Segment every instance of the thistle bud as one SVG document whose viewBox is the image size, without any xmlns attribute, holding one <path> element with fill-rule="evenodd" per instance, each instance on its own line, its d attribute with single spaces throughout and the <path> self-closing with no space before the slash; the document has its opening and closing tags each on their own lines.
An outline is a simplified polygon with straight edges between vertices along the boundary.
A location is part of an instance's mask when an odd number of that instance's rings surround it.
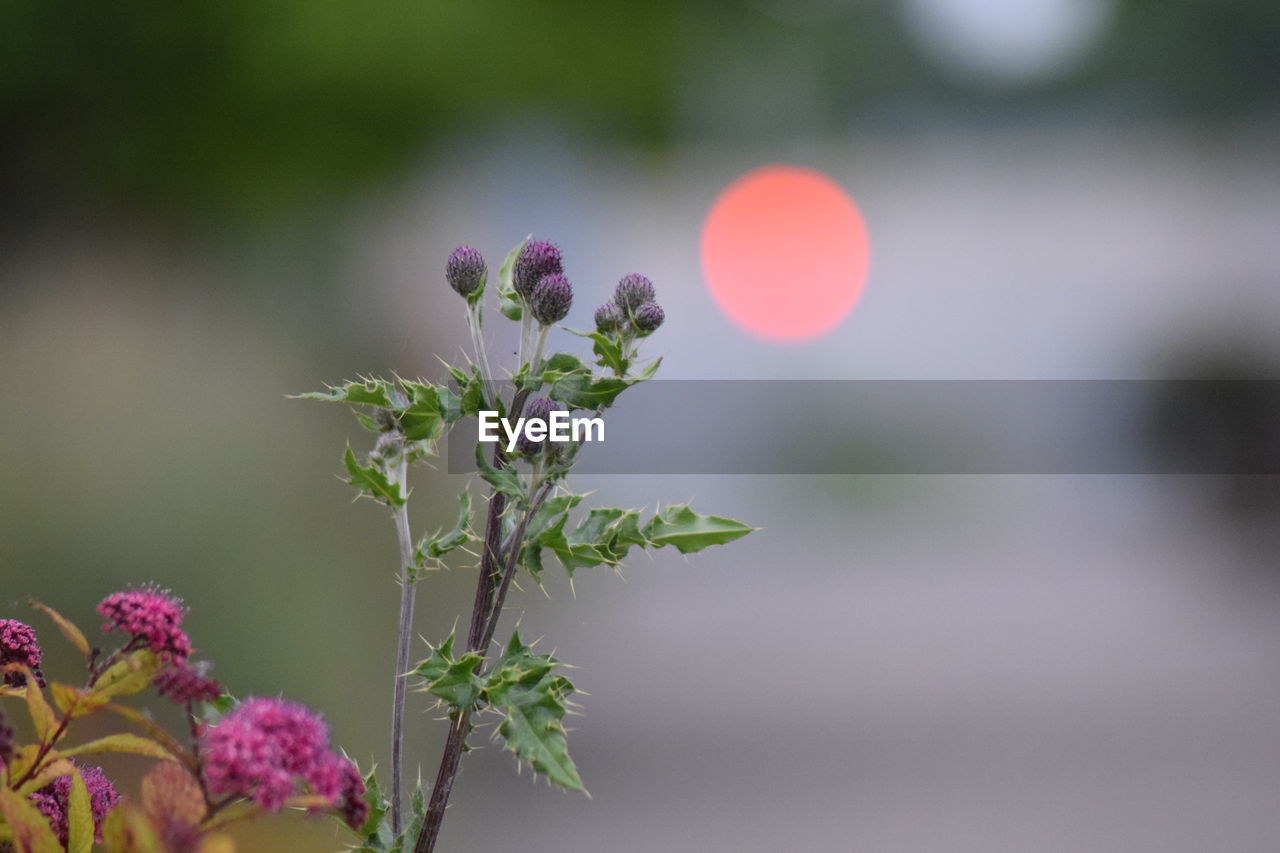
<svg viewBox="0 0 1280 853">
<path fill-rule="evenodd" d="M 622 278 L 616 287 L 614 301 L 625 315 L 632 315 L 643 303 L 652 302 L 655 298 L 654 286 L 648 278 L 642 275 L 633 273 Z"/>
<path fill-rule="evenodd" d="M 572 286 L 562 274 L 552 274 L 543 278 L 534 289 L 529 299 L 530 310 L 535 319 L 543 326 L 551 325 L 563 319 L 568 313 L 572 303 Z"/>
<path fill-rule="evenodd" d="M 616 304 L 609 302 L 596 309 L 594 317 L 597 330 L 602 333 L 609 333 L 618 330 L 626 319 Z"/>
<path fill-rule="evenodd" d="M 460 246 L 451 253 L 446 263 L 446 277 L 451 287 L 461 296 L 469 298 L 474 294 L 482 292 L 487 276 L 487 266 L 480 252 L 470 246 Z"/>
<path fill-rule="evenodd" d="M 665 311 L 655 302 L 650 301 L 642 304 L 634 311 L 632 319 L 635 327 L 640 333 L 645 334 L 651 333 L 661 326 L 665 319 Z"/>
<path fill-rule="evenodd" d="M 524 414 L 526 422 L 535 419 L 545 422 L 550 429 L 550 416 L 553 411 L 559 411 L 561 406 L 548 398 L 536 398 L 527 405 Z M 550 442 L 546 439 L 538 441 L 529 438 L 526 431 L 522 431 L 517 441 L 517 447 L 519 452 L 527 456 L 534 456 L 550 448 Z"/>
<path fill-rule="evenodd" d="M 521 251 L 514 265 L 512 285 L 516 292 L 523 298 L 528 299 L 541 280 L 547 276 L 563 273 L 563 264 L 560 250 L 553 244 L 543 241 L 529 241 Z"/>
</svg>

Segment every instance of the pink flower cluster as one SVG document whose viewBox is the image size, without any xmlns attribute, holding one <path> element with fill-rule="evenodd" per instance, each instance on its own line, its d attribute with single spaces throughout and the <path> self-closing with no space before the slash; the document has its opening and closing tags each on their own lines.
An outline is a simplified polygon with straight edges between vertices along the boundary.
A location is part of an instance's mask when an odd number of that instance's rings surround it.
<svg viewBox="0 0 1280 853">
<path fill-rule="evenodd" d="M 180 600 L 152 586 L 110 594 L 98 605 L 97 610 L 105 619 L 103 631 L 120 631 L 147 642 L 151 650 L 164 659 L 183 662 L 192 653 L 189 637 L 179 628 L 185 612 Z"/>
<path fill-rule="evenodd" d="M 43 687 L 45 683 L 39 667 L 42 659 L 42 653 L 37 641 L 34 630 L 27 624 L 14 619 L 0 619 L 0 666 L 11 664 L 22 664 L 31 669 L 39 685 Z M 3 682 L 9 686 L 21 687 L 25 685 L 25 677 L 21 672 L 11 671 L 4 674 Z"/>
<path fill-rule="evenodd" d="M 327 728 L 319 716 L 301 706 L 281 699 L 250 698 L 204 734 L 205 779 L 213 796 L 235 795 L 250 798 L 266 812 L 278 811 L 295 792 L 298 780 L 305 782 L 311 792 L 330 800 L 352 828 L 360 828 L 368 814 L 364 799 L 365 785 L 352 762 L 330 750 Z"/>
<path fill-rule="evenodd" d="M 31 794 L 29 798 L 35 806 L 49 821 L 60 842 L 65 846 L 68 840 L 68 819 L 67 812 L 72 780 L 70 774 L 56 778 L 53 782 Z M 89 794 L 96 841 L 102 842 L 101 827 L 106 815 L 119 801 L 119 796 L 101 769 L 95 766 L 78 765 Z"/>
<path fill-rule="evenodd" d="M 187 661 L 172 663 L 154 677 L 153 682 L 162 696 L 178 704 L 184 704 L 201 701 L 212 702 L 222 694 L 222 688 L 216 680 L 206 674 L 209 663 L 203 661 L 201 665 L 193 665 Z"/>
</svg>

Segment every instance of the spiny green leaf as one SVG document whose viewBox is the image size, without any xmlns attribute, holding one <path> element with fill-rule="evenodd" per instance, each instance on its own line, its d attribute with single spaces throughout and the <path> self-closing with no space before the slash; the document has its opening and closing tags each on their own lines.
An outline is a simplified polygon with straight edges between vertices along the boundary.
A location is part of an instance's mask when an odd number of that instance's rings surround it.
<svg viewBox="0 0 1280 853">
<path fill-rule="evenodd" d="M 335 386 L 326 386 L 328 390 L 321 392 L 311 392 L 293 395 L 293 399 L 305 399 L 348 403 L 356 405 L 370 405 L 393 409 L 394 387 L 389 381 L 369 377 Z"/>
<path fill-rule="evenodd" d="M 401 430 L 407 440 L 432 442 L 438 439 L 443 432 L 444 420 L 441 395 L 450 393 L 445 389 L 429 383 L 401 380 L 400 384 L 408 398 L 408 403 L 397 415 Z"/>
<path fill-rule="evenodd" d="M 418 544 L 417 555 L 419 565 L 428 560 L 439 562 L 441 558 L 457 548 L 477 539 L 471 528 L 473 515 L 470 492 L 464 489 L 459 496 L 459 513 L 454 526 L 447 532 L 442 531 Z"/>
<path fill-rule="evenodd" d="M 359 464 L 352 449 L 348 446 L 344 455 L 344 463 L 350 477 L 349 483 L 364 492 L 393 506 L 402 506 L 405 500 L 398 485 L 392 484 L 383 472 L 376 467 L 364 467 Z"/>
<path fill-rule="evenodd" d="M 528 761 L 532 767 L 553 782 L 571 790 L 584 790 L 581 778 L 569 754 L 562 720 L 566 712 L 566 701 L 575 691 L 568 679 L 554 672 L 560 663 L 549 655 L 536 655 L 522 643 L 516 631 L 486 680 L 485 699 L 505 716 L 498 729 L 508 748 L 521 760 Z"/>
<path fill-rule="evenodd" d="M 622 377 L 626 375 L 629 365 L 629 361 L 623 357 L 623 352 L 620 344 L 603 333 L 596 331 L 587 332 L 569 329 L 570 333 L 589 339 L 593 342 L 593 352 L 597 357 L 597 364 L 610 370 L 617 376 Z"/>
<path fill-rule="evenodd" d="M 425 680 L 424 690 L 431 693 L 449 704 L 462 708 L 470 707 L 477 701 L 483 689 L 483 683 L 475 674 L 476 667 L 483 661 L 482 656 L 474 652 L 470 652 L 457 659 L 453 657 L 453 634 L 438 647 L 433 649 L 431 656 L 419 663 L 412 672 Z"/>
<path fill-rule="evenodd" d="M 686 504 L 670 506 L 653 516 L 641 531 L 652 547 L 674 546 L 683 554 L 695 552 L 708 546 L 727 543 L 746 535 L 755 529 L 730 519 L 696 513 Z"/>
<path fill-rule="evenodd" d="M 501 469 L 497 468 L 485 458 L 486 443 L 477 442 L 476 447 L 476 462 L 480 476 L 496 490 L 514 499 L 523 500 L 526 494 L 526 488 L 517 471 L 511 465 Z"/>
</svg>

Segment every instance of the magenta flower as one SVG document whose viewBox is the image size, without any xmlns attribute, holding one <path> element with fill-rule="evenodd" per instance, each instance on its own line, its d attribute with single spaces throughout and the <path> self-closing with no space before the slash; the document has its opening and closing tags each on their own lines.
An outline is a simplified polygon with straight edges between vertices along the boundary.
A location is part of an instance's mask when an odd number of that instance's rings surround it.
<svg viewBox="0 0 1280 853">
<path fill-rule="evenodd" d="M 51 783 L 31 794 L 29 799 L 48 820 L 60 842 L 65 846 L 68 840 L 68 825 L 67 810 L 72 778 L 69 774 L 57 778 Z M 106 815 L 119 801 L 119 797 L 112 784 L 98 766 L 77 765 L 89 794 L 96 841 L 102 842 L 101 827 Z"/>
<path fill-rule="evenodd" d="M 330 800 L 354 828 L 362 824 L 367 808 L 360 797 L 364 790 L 363 781 L 350 761 L 332 752 L 329 747 L 327 727 L 318 715 L 301 706 L 282 699 L 250 698 L 204 734 L 205 778 L 213 796 L 235 795 L 249 798 L 265 811 L 277 812 L 295 792 L 299 781 L 305 783 L 311 792 Z"/>
<path fill-rule="evenodd" d="M 34 630 L 28 624 L 12 619 L 0 619 L 0 666 L 11 664 L 22 664 L 32 670 L 38 684 L 43 687 L 45 683 L 39 667 L 42 659 L 42 652 L 38 644 Z M 20 687 L 25 686 L 25 677 L 21 672 L 11 671 L 4 674 L 4 683 L 11 686 Z"/>
<path fill-rule="evenodd" d="M 105 619 L 103 631 L 120 631 L 147 642 L 152 651 L 166 660 L 181 662 L 192 652 L 189 637 L 179 627 L 186 612 L 180 600 L 153 586 L 115 593 L 106 597 L 96 608 Z"/>
<path fill-rule="evenodd" d="M 183 704 L 200 701 L 213 702 L 222 694 L 222 689 L 218 681 L 207 675 L 208 662 L 195 665 L 184 661 L 172 663 L 154 677 L 153 682 L 162 696 L 178 704 Z"/>
</svg>

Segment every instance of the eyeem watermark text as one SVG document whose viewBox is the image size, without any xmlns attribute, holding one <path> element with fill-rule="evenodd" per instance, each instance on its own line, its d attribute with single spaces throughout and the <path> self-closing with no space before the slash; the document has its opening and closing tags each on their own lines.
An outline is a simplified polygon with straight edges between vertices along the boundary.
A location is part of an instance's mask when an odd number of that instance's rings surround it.
<svg viewBox="0 0 1280 853">
<path fill-rule="evenodd" d="M 564 443 L 571 442 L 604 442 L 604 420 L 599 417 L 571 416 L 569 412 L 561 410 L 552 410 L 546 418 L 532 417 L 519 417 L 513 425 L 508 418 L 500 417 L 498 411 L 479 411 L 478 416 L 478 441 L 492 443 L 500 441 L 499 426 L 506 437 L 505 449 L 509 453 L 514 452 L 521 436 L 534 443 L 548 441 Z"/>
</svg>

